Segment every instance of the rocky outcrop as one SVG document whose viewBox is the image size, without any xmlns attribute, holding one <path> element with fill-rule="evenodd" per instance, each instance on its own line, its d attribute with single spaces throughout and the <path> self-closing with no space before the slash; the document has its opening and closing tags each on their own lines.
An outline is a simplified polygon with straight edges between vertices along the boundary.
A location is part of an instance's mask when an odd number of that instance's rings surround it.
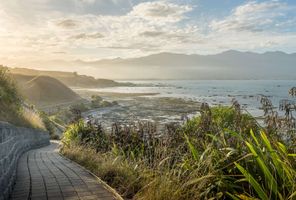
<svg viewBox="0 0 296 200">
<path fill-rule="evenodd" d="M 4 122 L 0 122 L 0 200 L 8 199 L 10 193 L 14 184 L 16 175 L 16 170 L 19 157 L 25 152 L 31 149 L 47 145 L 49 144 L 49 134 L 45 132 L 37 130 L 26 128 L 20 127 L 16 127 L 8 123 Z"/>
</svg>

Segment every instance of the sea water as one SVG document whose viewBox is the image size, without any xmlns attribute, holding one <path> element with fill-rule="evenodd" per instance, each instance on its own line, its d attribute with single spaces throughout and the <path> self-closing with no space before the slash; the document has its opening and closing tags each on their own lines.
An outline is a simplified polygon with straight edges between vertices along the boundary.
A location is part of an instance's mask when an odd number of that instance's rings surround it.
<svg viewBox="0 0 296 200">
<path fill-rule="evenodd" d="M 296 80 L 135 80 L 127 80 L 118 82 L 129 82 L 137 84 L 137 87 L 117 87 L 96 89 L 97 91 L 104 92 L 133 93 L 159 93 L 154 97 L 173 97 L 196 100 L 202 102 L 206 102 L 212 105 L 230 105 L 233 99 L 236 99 L 241 105 L 245 109 L 255 116 L 259 116 L 263 113 L 260 109 L 260 96 L 263 95 L 268 97 L 272 102 L 275 108 L 279 106 L 279 101 L 283 99 L 294 100 L 296 103 L 296 98 L 291 97 L 288 93 L 289 89 L 296 86 Z"/>
</svg>

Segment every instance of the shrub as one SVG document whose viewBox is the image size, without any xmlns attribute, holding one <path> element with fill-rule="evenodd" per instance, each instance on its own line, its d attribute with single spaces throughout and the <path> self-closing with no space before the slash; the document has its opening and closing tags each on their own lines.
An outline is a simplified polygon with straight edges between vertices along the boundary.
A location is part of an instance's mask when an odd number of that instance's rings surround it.
<svg viewBox="0 0 296 200">
<path fill-rule="evenodd" d="M 91 104 L 92 108 L 96 108 L 101 107 L 101 104 L 103 100 L 102 97 L 101 97 L 97 95 L 92 95 L 91 98 Z"/>
<path fill-rule="evenodd" d="M 102 128 L 100 125 L 95 125 L 95 126 L 89 123 L 84 123 L 84 121 L 83 120 L 79 120 L 79 121 L 69 126 L 65 132 L 64 135 L 62 142 L 67 146 L 68 146 L 73 142 L 83 145 L 88 145 L 97 149 L 97 151 L 106 151 L 111 148 L 110 147 L 110 143 L 111 144 L 107 139 L 107 137 Z"/>
<path fill-rule="evenodd" d="M 1 66 L 0 67 L 0 108 L 1 106 L 0 115 L 0 120 L 5 121 L 12 122 L 14 119 L 19 120 L 21 117 L 21 113 L 22 109 L 21 104 L 21 98 L 18 92 L 14 83 L 10 77 L 7 73 L 7 69 Z"/>
<path fill-rule="evenodd" d="M 79 104 L 71 105 L 69 110 L 75 110 L 73 109 L 77 110 L 81 110 L 79 111 L 84 112 L 90 109 L 86 104 L 82 103 Z"/>
<path fill-rule="evenodd" d="M 69 127 L 64 138 L 66 145 L 62 151 L 66 155 L 86 166 L 92 170 L 118 190 L 126 198 L 159 200 L 166 199 L 175 200 L 182 199 L 186 200 L 195 199 L 294 199 L 296 194 L 296 173 L 295 146 L 272 139 L 270 135 L 260 132 L 260 128 L 252 117 L 241 112 L 237 105 L 230 107 L 219 107 L 213 108 L 203 105 L 200 116 L 188 121 L 182 126 L 167 126 L 167 131 L 157 134 L 155 125 L 143 122 L 138 124 L 126 125 L 114 124 L 111 133 L 107 133 L 101 128 L 95 128 L 97 124 L 86 124 L 81 121 Z"/>
<path fill-rule="evenodd" d="M 115 101 L 111 102 L 103 100 L 103 98 L 99 96 L 95 95 L 94 94 L 91 98 L 91 107 L 94 108 L 101 108 L 114 106 L 118 105 L 118 102 Z"/>
<path fill-rule="evenodd" d="M 39 114 L 42 119 L 43 122 L 46 129 L 49 133 L 51 136 L 55 135 L 55 128 L 51 121 L 45 112 L 40 112 Z"/>
</svg>

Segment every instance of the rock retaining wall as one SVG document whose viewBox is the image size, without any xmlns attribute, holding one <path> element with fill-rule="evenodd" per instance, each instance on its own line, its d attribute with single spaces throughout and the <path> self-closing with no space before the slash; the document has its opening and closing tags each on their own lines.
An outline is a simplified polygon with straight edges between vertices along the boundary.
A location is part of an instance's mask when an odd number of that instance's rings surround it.
<svg viewBox="0 0 296 200">
<path fill-rule="evenodd" d="M 0 200 L 7 200 L 15 182 L 17 165 L 19 157 L 25 152 L 31 149 L 41 147 L 49 144 L 49 137 L 48 133 L 28 128 L 16 127 L 8 123 L 4 122 L 0 122 Z"/>
</svg>

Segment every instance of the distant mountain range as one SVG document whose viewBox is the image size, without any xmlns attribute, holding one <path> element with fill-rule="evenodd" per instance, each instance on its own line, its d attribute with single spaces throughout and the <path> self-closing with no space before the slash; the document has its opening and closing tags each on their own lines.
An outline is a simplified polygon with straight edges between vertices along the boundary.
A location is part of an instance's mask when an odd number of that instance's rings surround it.
<svg viewBox="0 0 296 200">
<path fill-rule="evenodd" d="M 244 52 L 230 50 L 228 51 L 214 55 L 198 55 L 196 54 L 190 55 L 170 53 L 163 53 L 155 54 L 143 57 L 126 59 L 117 58 L 115 59 L 107 59 L 88 62 L 79 60 L 62 64 L 67 65 L 76 66 L 82 68 L 85 66 L 95 68 L 100 77 L 118 79 L 296 79 L 296 53 L 290 54 L 278 51 L 262 53 Z"/>
<path fill-rule="evenodd" d="M 282 59 L 292 58 L 296 59 L 296 53 L 290 54 L 285 53 L 280 51 L 268 52 L 263 53 L 243 52 L 233 50 L 229 50 L 218 54 L 211 55 L 207 55 L 189 54 L 191 55 L 184 54 L 180 54 L 164 52 L 162 53 L 154 54 L 142 57 L 125 59 L 120 58 L 110 59 L 104 59 L 96 61 L 87 62 L 80 60 L 74 61 L 78 64 L 90 64 L 95 65 L 116 64 L 120 64 L 139 65 L 137 64 L 146 65 L 167 65 L 176 66 L 189 65 L 212 64 L 218 64 L 214 61 L 235 61 L 238 59 L 249 59 L 249 58 L 261 60 L 262 61 L 266 61 L 270 59 L 275 58 L 275 60 Z"/>
<path fill-rule="evenodd" d="M 111 79 L 191 79 L 203 80 L 204 79 L 212 80 L 235 79 L 284 79 L 296 80 L 296 53 L 289 54 L 279 51 L 261 53 L 247 52 L 242 52 L 233 50 L 229 50 L 215 55 L 182 54 L 170 53 L 165 52 L 141 57 L 124 59 L 120 58 L 90 61 L 76 60 L 72 61 L 58 60 L 53 60 L 46 62 L 36 61 L 26 67 L 31 68 L 48 69 L 48 71 L 43 71 L 20 68 L 15 68 L 11 69 L 12 73 L 27 75 L 35 75 L 50 76 L 55 78 L 70 87 L 100 87 L 125 86 L 125 84 L 110 80 Z M 78 75 L 72 71 L 76 71 L 83 75 Z"/>
</svg>

